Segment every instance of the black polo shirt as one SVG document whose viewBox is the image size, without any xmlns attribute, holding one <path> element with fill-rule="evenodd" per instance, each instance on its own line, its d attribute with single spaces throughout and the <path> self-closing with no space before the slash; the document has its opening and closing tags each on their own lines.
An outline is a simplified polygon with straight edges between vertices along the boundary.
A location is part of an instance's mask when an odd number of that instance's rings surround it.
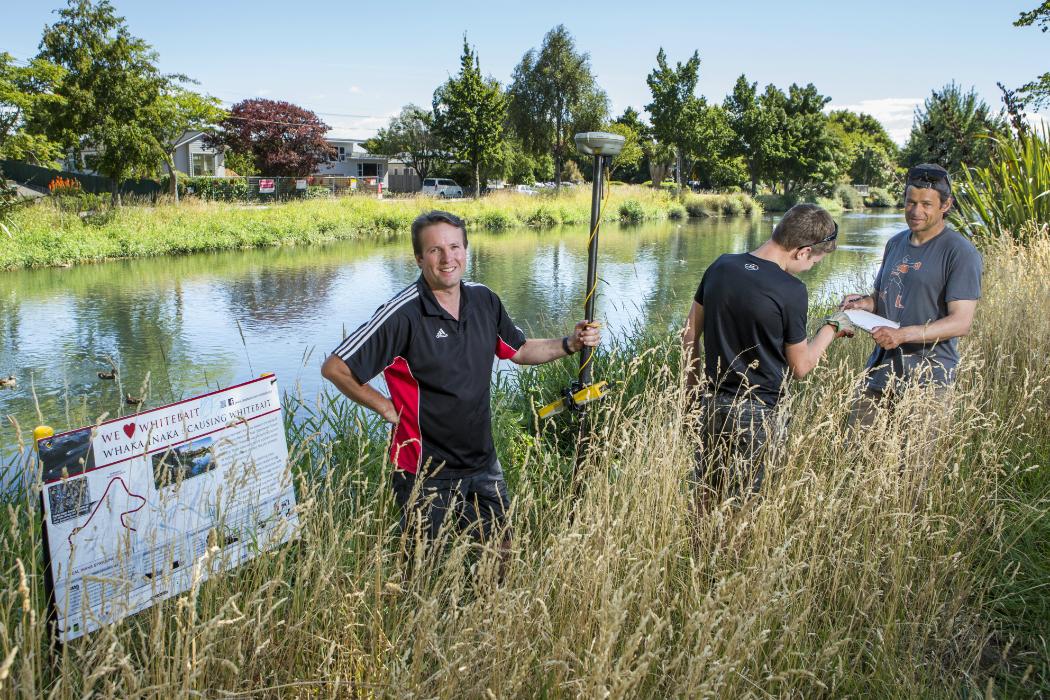
<svg viewBox="0 0 1050 700">
<path fill-rule="evenodd" d="M 443 463 L 442 475 L 458 476 L 493 466 L 496 456 L 491 432 L 490 387 L 493 356 L 509 360 L 526 341 L 524 333 L 514 325 L 497 295 L 482 284 L 460 282 L 460 320 L 454 319 L 437 301 L 423 276 L 377 309 L 372 318 L 347 337 L 333 353 L 343 359 L 359 383 L 367 382 L 382 372 L 400 420 L 394 431 L 390 455 L 396 468 L 414 473 L 425 464 L 432 470 Z"/>
</svg>

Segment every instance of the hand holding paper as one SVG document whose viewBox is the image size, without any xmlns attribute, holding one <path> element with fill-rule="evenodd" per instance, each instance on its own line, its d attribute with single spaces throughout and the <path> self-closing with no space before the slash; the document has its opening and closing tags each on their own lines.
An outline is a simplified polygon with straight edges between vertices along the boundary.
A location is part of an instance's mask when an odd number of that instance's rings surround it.
<svg viewBox="0 0 1050 700">
<path fill-rule="evenodd" d="M 870 333 L 877 327 L 887 327 L 896 329 L 900 328 L 900 324 L 896 322 L 867 311 L 859 309 L 849 309 L 844 312 L 850 319 L 855 326 L 864 330 Z"/>
</svg>

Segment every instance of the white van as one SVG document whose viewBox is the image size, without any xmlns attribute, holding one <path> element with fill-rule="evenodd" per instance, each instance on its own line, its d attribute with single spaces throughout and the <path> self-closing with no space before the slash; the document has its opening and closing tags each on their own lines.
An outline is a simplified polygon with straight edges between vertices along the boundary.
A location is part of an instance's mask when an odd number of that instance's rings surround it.
<svg viewBox="0 0 1050 700">
<path fill-rule="evenodd" d="M 463 190 L 454 180 L 442 178 L 426 178 L 423 182 L 421 194 L 446 198 L 460 198 L 464 196 Z"/>
</svg>

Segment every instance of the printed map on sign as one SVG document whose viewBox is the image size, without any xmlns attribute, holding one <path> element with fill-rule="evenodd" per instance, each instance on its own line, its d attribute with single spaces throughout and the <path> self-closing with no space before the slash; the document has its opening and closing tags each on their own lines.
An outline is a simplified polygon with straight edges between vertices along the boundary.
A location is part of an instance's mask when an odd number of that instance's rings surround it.
<svg viewBox="0 0 1050 700">
<path fill-rule="evenodd" d="M 70 640 L 187 590 L 198 582 L 298 536 L 298 520 L 294 490 L 291 481 L 279 394 L 275 377 L 269 376 L 147 412 L 43 439 L 38 444 L 44 479 L 44 513 L 59 630 L 63 641 Z"/>
</svg>

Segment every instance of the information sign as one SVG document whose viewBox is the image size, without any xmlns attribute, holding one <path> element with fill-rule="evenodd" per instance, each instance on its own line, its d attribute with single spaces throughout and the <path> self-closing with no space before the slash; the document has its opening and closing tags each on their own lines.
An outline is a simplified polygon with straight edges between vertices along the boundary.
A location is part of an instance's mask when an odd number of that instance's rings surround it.
<svg viewBox="0 0 1050 700">
<path fill-rule="evenodd" d="M 192 588 L 212 575 L 229 569 L 298 536 L 298 518 L 276 377 L 268 376 L 160 408 L 38 440 L 37 445 L 43 469 L 43 514 L 58 633 L 66 642 Z"/>
</svg>

